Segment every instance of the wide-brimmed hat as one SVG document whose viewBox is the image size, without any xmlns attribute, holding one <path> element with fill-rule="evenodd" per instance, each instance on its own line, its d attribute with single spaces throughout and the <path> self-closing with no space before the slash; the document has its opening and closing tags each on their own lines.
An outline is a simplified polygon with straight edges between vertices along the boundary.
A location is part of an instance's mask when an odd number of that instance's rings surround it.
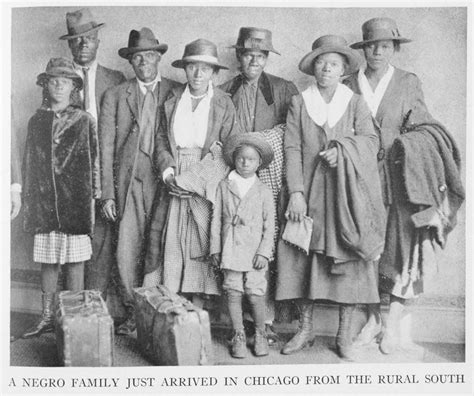
<svg viewBox="0 0 474 396">
<path fill-rule="evenodd" d="M 42 86 L 46 83 L 49 78 L 54 77 L 62 77 L 69 78 L 76 82 L 76 84 L 79 90 L 83 88 L 83 81 L 80 75 L 75 72 L 72 61 L 64 58 L 51 58 L 46 67 L 46 71 L 42 73 L 37 76 L 37 85 Z"/>
<path fill-rule="evenodd" d="M 230 48 L 243 49 L 266 51 L 270 51 L 279 55 L 281 54 L 273 48 L 272 41 L 272 34 L 270 30 L 260 28 L 252 27 L 240 27 L 237 43 Z"/>
<path fill-rule="evenodd" d="M 180 68 L 184 68 L 187 63 L 194 62 L 203 62 L 211 65 L 218 68 L 223 69 L 227 69 L 229 68 L 219 63 L 217 49 L 216 45 L 212 42 L 204 39 L 198 39 L 190 43 L 185 46 L 184 53 L 181 59 L 173 61 L 171 64 L 173 67 Z"/>
<path fill-rule="evenodd" d="M 258 151 L 262 160 L 262 163 L 258 169 L 265 169 L 272 162 L 274 155 L 271 145 L 261 136 L 257 133 L 251 132 L 246 133 L 235 135 L 229 138 L 224 144 L 223 153 L 224 159 L 229 166 L 234 166 L 234 152 L 243 146 L 252 146 Z"/>
<path fill-rule="evenodd" d="M 132 55 L 137 52 L 154 50 L 159 52 L 163 54 L 168 50 L 168 44 L 160 44 L 158 40 L 150 29 L 144 26 L 140 31 L 134 30 L 130 31 L 128 43 L 128 47 L 123 48 L 119 49 L 118 54 L 123 58 L 128 59 Z"/>
<path fill-rule="evenodd" d="M 64 35 L 59 38 L 62 40 L 69 40 L 85 35 L 87 35 L 104 27 L 105 23 L 98 24 L 95 20 L 91 12 L 88 8 L 84 8 L 73 12 L 68 12 L 66 15 L 66 22 L 67 26 L 68 34 Z"/>
<path fill-rule="evenodd" d="M 327 53 L 338 53 L 342 55 L 347 59 L 348 65 L 347 69 L 345 71 L 344 75 L 350 74 L 358 70 L 362 61 L 362 60 L 358 53 L 350 48 L 347 42 L 343 37 L 335 35 L 326 35 L 320 37 L 313 42 L 312 47 L 312 51 L 305 55 L 301 60 L 299 64 L 299 69 L 306 74 L 310 75 L 314 75 L 314 62 L 317 56 Z"/>
<path fill-rule="evenodd" d="M 362 25 L 362 31 L 363 41 L 357 42 L 349 46 L 355 49 L 359 49 L 363 47 L 367 44 L 382 40 L 395 40 L 401 43 L 407 43 L 412 41 L 412 40 L 402 37 L 394 20 L 390 18 L 384 18 L 374 18 L 367 21 Z"/>
</svg>

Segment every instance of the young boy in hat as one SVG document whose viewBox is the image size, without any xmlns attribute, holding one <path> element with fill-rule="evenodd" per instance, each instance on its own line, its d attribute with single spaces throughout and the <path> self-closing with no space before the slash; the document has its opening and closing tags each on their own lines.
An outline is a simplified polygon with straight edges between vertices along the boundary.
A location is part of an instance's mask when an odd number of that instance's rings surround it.
<svg viewBox="0 0 474 396">
<path fill-rule="evenodd" d="M 100 193 L 98 140 L 95 121 L 90 114 L 81 109 L 81 101 L 79 93 L 83 86 L 83 80 L 75 71 L 71 61 L 63 58 L 54 58 L 49 61 L 45 72 L 40 74 L 37 79 L 37 84 L 43 88 L 43 102 L 41 107 L 29 121 L 23 172 L 24 222 L 25 231 L 34 233 L 34 259 L 41 267 L 41 282 L 43 307 L 42 318 L 22 336 L 25 338 L 34 337 L 53 330 L 54 320 L 53 305 L 60 268 L 66 271 L 66 290 L 78 291 L 84 289 L 84 262 L 91 258 L 92 250 L 90 236 L 93 230 L 93 210 L 94 198 L 98 198 Z"/>
<path fill-rule="evenodd" d="M 236 358 L 245 358 L 247 353 L 242 311 L 242 296 L 246 295 L 252 308 L 252 315 L 255 325 L 255 337 L 254 352 L 256 356 L 268 356 L 268 342 L 265 330 L 265 298 L 267 285 L 266 272 L 273 248 L 274 222 L 274 203 L 271 189 L 258 179 L 256 171 L 267 167 L 273 159 L 272 147 L 260 136 L 253 134 L 244 134 L 232 137 L 224 144 L 224 157 L 227 163 L 234 168 L 226 179 L 219 183 L 211 227 L 211 255 L 213 263 L 223 271 L 223 288 L 227 295 L 227 302 L 234 332 L 231 348 L 231 355 Z"/>
</svg>

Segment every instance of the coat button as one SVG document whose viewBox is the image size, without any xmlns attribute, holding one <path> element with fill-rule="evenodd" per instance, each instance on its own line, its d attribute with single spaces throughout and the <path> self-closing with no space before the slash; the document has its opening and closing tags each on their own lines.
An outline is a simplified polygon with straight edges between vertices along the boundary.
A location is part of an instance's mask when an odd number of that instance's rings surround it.
<svg viewBox="0 0 474 396">
<path fill-rule="evenodd" d="M 445 192 L 447 188 L 448 187 L 444 184 L 443 184 L 439 186 L 439 191 L 441 192 Z"/>
</svg>

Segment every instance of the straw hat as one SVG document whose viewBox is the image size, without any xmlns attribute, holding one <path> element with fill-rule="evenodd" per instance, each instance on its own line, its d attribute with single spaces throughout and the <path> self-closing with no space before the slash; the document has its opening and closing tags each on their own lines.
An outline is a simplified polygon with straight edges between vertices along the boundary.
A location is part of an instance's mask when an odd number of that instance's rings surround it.
<svg viewBox="0 0 474 396">
<path fill-rule="evenodd" d="M 229 166 L 234 166 L 234 155 L 235 151 L 243 146 L 250 146 L 256 149 L 259 153 L 262 160 L 262 163 L 259 169 L 265 169 L 272 162 L 274 155 L 272 148 L 266 140 L 257 133 L 250 132 L 232 136 L 224 143 L 223 153 L 224 159 Z"/>
<path fill-rule="evenodd" d="M 363 41 L 357 42 L 351 45 L 350 47 L 356 49 L 362 48 L 366 45 L 377 41 L 386 40 L 395 40 L 401 43 L 407 43 L 412 41 L 412 40 L 402 37 L 394 20 L 390 18 L 374 18 L 367 21 L 362 25 L 362 29 Z"/>
<path fill-rule="evenodd" d="M 217 49 L 216 45 L 212 42 L 204 39 L 198 39 L 190 43 L 185 46 L 184 53 L 181 59 L 173 61 L 171 66 L 178 68 L 184 68 L 187 63 L 194 62 L 203 62 L 211 65 L 221 69 L 227 69 L 229 68 L 219 63 Z"/>
<path fill-rule="evenodd" d="M 335 35 L 326 35 L 320 37 L 313 42 L 312 47 L 312 51 L 305 55 L 301 60 L 299 64 L 299 69 L 306 74 L 310 75 L 314 75 L 314 61 L 319 55 L 327 53 L 338 53 L 342 55 L 347 59 L 348 65 L 347 69 L 345 71 L 344 75 L 352 74 L 354 72 L 358 70 L 362 60 L 357 52 L 353 50 L 349 47 L 347 42 L 343 37 Z"/>
</svg>

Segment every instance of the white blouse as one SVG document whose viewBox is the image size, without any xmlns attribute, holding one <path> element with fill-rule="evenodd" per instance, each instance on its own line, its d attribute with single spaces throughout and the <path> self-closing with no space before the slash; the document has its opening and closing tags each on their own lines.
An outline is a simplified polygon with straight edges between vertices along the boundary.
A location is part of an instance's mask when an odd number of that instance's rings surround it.
<svg viewBox="0 0 474 396">
<path fill-rule="evenodd" d="M 387 71 L 379 82 L 374 92 L 371 87 L 365 74 L 366 66 L 360 69 L 358 73 L 358 83 L 362 94 L 371 111 L 373 117 L 375 118 L 378 108 L 385 93 L 393 75 L 394 71 L 394 67 L 390 64 Z"/>
<path fill-rule="evenodd" d="M 306 89 L 302 94 L 306 109 L 310 117 L 318 126 L 323 127 L 326 123 L 331 129 L 339 121 L 344 114 L 353 95 L 353 91 L 346 86 L 340 83 L 339 82 L 333 97 L 329 103 L 326 103 L 322 97 L 316 84 L 313 84 Z"/>
<path fill-rule="evenodd" d="M 194 111 L 192 109 L 192 96 L 187 85 L 178 103 L 175 114 L 174 121 L 172 128 L 177 146 L 184 148 L 201 148 L 204 146 L 207 134 L 211 97 L 212 99 L 214 93 L 211 81 L 210 83 L 206 94 L 198 104 Z"/>
</svg>

